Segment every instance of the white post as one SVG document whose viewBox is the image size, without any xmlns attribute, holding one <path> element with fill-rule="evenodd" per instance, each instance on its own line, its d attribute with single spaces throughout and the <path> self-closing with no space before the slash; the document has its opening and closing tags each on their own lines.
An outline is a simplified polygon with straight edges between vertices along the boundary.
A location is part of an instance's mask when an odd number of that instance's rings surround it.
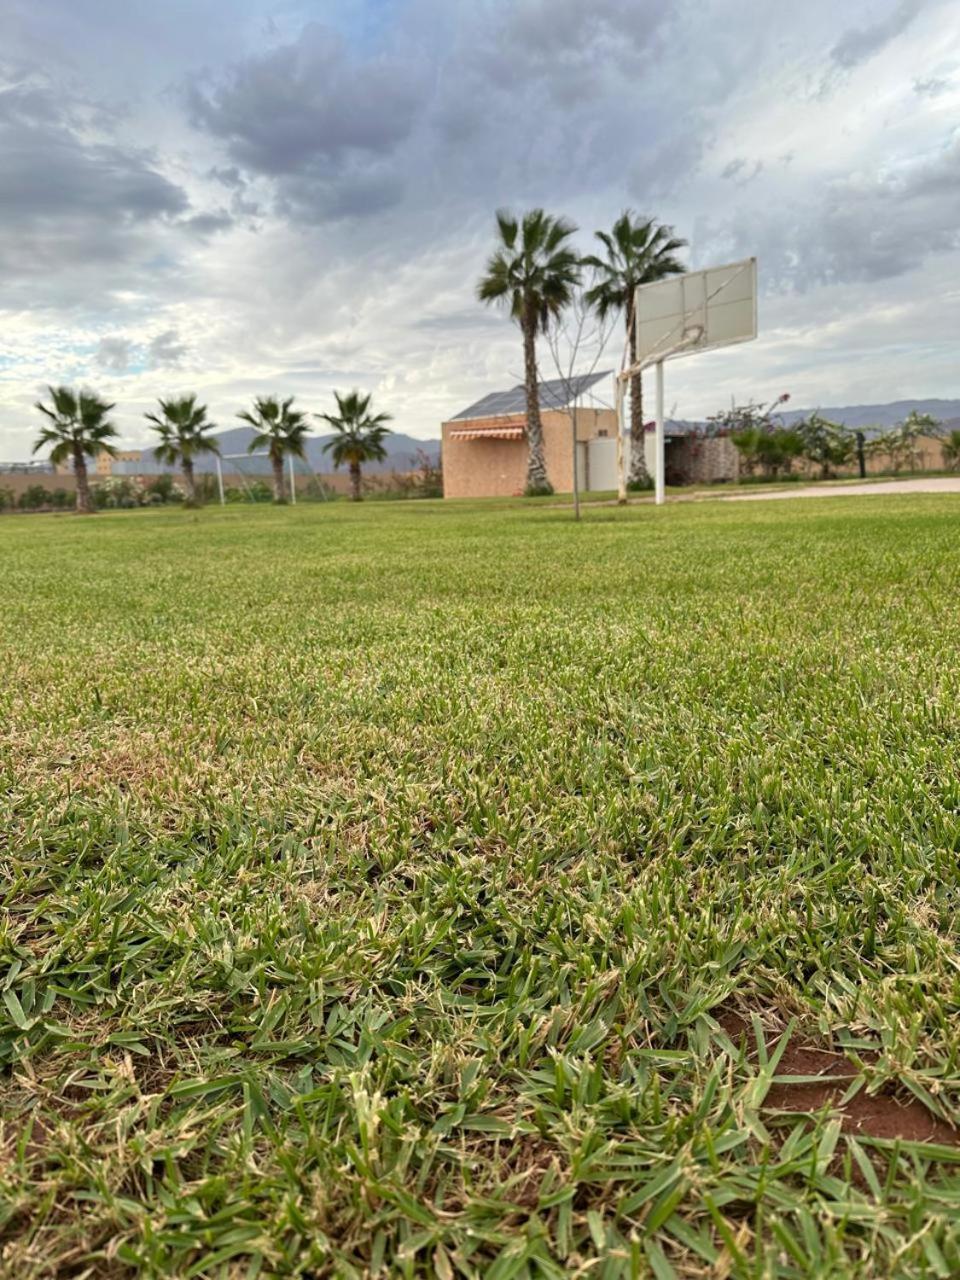
<svg viewBox="0 0 960 1280">
<path fill-rule="evenodd" d="M 664 381 L 663 360 L 656 362 L 656 413 L 655 436 L 655 505 L 662 505 L 665 501 L 665 452 L 664 429 Z"/>
<path fill-rule="evenodd" d="M 216 459 L 216 464 L 220 505 L 225 505 L 225 496 L 221 460 L 218 455 Z"/>
<path fill-rule="evenodd" d="M 625 402 L 624 381 L 621 377 L 617 377 L 615 383 L 615 400 L 617 411 L 617 428 L 616 459 L 618 482 L 618 505 L 625 505 L 627 501 L 625 460 L 624 453 L 624 412 Z"/>
<path fill-rule="evenodd" d="M 288 454 L 289 478 L 291 501 L 292 506 L 296 504 L 296 492 L 295 481 L 294 460 L 293 453 Z"/>
<path fill-rule="evenodd" d="M 575 520 L 580 521 L 580 489 L 578 469 L 577 411 L 577 401 L 575 400 L 571 410 L 572 430 L 572 470 L 574 509 Z"/>
</svg>

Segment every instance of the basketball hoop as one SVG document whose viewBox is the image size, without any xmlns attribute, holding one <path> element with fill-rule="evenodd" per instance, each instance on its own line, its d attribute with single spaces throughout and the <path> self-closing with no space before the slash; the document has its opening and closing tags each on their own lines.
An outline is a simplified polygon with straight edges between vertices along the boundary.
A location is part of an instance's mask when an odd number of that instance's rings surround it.
<svg viewBox="0 0 960 1280">
<path fill-rule="evenodd" d="M 752 340 L 757 336 L 757 259 L 753 257 L 739 262 L 680 275 L 638 287 L 635 293 L 635 329 L 637 361 L 628 365 L 627 352 L 615 385 L 619 432 L 618 449 L 619 495 L 621 502 L 626 500 L 623 442 L 625 391 L 630 378 L 654 364 L 656 372 L 655 504 L 664 503 L 664 394 L 663 364 L 667 360 Z"/>
</svg>

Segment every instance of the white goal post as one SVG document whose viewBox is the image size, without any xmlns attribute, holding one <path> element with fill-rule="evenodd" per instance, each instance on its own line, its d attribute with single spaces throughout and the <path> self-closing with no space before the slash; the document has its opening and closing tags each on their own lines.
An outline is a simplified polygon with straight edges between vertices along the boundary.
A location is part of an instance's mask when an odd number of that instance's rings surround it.
<svg viewBox="0 0 960 1280">
<path fill-rule="evenodd" d="M 617 379 L 619 501 L 627 499 L 623 445 L 626 391 L 632 376 L 654 365 L 656 373 L 655 502 L 658 506 L 664 502 L 664 387 L 663 364 L 668 360 L 752 340 L 757 337 L 757 261 L 754 256 L 741 261 L 666 278 L 637 288 L 635 295 L 636 362 L 621 369 Z"/>
<path fill-rule="evenodd" d="M 248 497 L 252 496 L 248 478 L 272 484 L 272 471 L 249 471 L 244 469 L 243 463 L 249 463 L 255 460 L 268 461 L 268 454 L 263 452 L 243 453 L 216 455 L 216 469 L 220 504 L 224 505 L 226 500 L 223 463 L 233 463 L 235 473 L 239 478 Z M 287 476 L 289 488 L 289 500 L 293 506 L 297 502 L 295 478 L 298 471 L 312 478 L 324 500 L 328 497 L 326 488 L 309 462 L 306 458 L 295 458 L 293 454 L 287 454 Z"/>
</svg>

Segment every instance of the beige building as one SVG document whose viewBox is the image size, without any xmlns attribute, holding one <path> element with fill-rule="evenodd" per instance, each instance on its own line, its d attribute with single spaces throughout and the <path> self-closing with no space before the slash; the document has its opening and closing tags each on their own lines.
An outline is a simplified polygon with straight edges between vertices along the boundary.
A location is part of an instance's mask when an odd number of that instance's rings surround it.
<svg viewBox="0 0 960 1280">
<path fill-rule="evenodd" d="M 113 467 L 115 462 L 130 462 L 135 463 L 141 461 L 141 450 L 118 450 L 113 457 L 103 451 L 98 454 L 96 460 L 96 471 L 98 476 L 109 476 L 113 474 Z"/>
<path fill-rule="evenodd" d="M 113 473 L 113 466 L 115 461 L 130 462 L 139 462 L 141 458 L 141 450 L 118 450 L 114 457 L 104 450 L 100 450 L 94 459 L 88 463 L 88 471 L 97 478 L 103 478 L 110 477 Z M 68 460 L 56 466 L 55 473 L 59 476 L 73 476 L 73 461 Z"/>
<path fill-rule="evenodd" d="M 450 498 L 513 496 L 524 493 L 528 458 L 525 391 L 522 384 L 507 391 L 491 393 L 442 424 L 442 455 L 444 496 Z M 588 471 L 591 444 L 607 440 L 614 449 L 617 429 L 615 411 L 598 403 L 591 390 L 612 376 L 608 372 L 539 383 L 546 469 L 551 483 L 558 493 L 573 491 L 573 430 L 575 421 L 581 488 L 589 487 Z"/>
</svg>

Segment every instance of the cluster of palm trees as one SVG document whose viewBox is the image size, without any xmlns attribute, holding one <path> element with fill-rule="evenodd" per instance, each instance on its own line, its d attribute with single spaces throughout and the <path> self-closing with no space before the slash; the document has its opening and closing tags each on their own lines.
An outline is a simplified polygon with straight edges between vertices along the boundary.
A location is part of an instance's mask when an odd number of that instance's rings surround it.
<svg viewBox="0 0 960 1280">
<path fill-rule="evenodd" d="M 41 401 L 35 406 L 47 419 L 34 445 L 33 453 L 49 447 L 50 460 L 56 465 L 71 462 L 76 482 L 76 507 L 79 514 L 91 514 L 94 509 L 90 490 L 87 460 L 103 453 L 115 458 L 117 431 L 109 416 L 115 407 L 90 391 L 50 385 L 48 404 Z M 371 412 L 371 396 L 355 390 L 344 394 L 334 392 L 338 412 L 312 415 L 331 425 L 335 434 L 323 446 L 336 467 L 347 466 L 351 481 L 351 499 L 362 500 L 362 465 L 386 458 L 385 441 L 391 414 Z M 159 411 L 144 415 L 160 438 L 153 450 L 159 461 L 181 468 L 187 504 L 196 505 L 195 461 L 201 454 L 220 454 L 206 406 L 193 394 L 159 400 Z M 247 451 L 265 451 L 272 466 L 275 502 L 285 502 L 283 465 L 287 457 L 303 458 L 310 429 L 309 413 L 294 407 L 294 397 L 257 397 L 252 408 L 236 415 L 255 429 Z"/>
<path fill-rule="evenodd" d="M 536 341 L 571 303 L 587 272 L 593 277 L 582 297 L 602 320 L 619 313 L 626 324 L 631 365 L 636 363 L 634 300 L 636 287 L 685 270 L 675 254 L 687 245 L 668 227 L 625 210 L 609 232 L 595 232 L 604 253 L 580 256 L 571 245 L 575 224 L 537 208 L 519 218 L 504 210 L 496 213 L 498 244 L 476 289 L 482 302 L 506 304 L 523 337 L 528 452 L 527 493 L 552 493 L 546 466 L 539 404 Z M 50 386 L 50 404 L 36 404 L 46 420 L 33 452 L 49 447 L 54 464 L 71 461 L 76 479 L 78 512 L 93 512 L 86 460 L 103 452 L 115 456 L 116 429 L 108 417 L 115 407 L 89 391 Z M 362 498 L 362 466 L 386 457 L 385 440 L 390 414 L 371 412 L 371 396 L 352 391 L 344 395 L 336 392 L 337 413 L 314 415 L 333 427 L 335 436 L 323 446 L 336 466 L 348 466 L 353 500 Z M 187 502 L 196 503 L 195 460 L 200 454 L 220 452 L 205 406 L 192 394 L 159 401 L 159 411 L 145 415 L 160 438 L 154 452 L 161 461 L 181 467 Z M 237 416 L 255 429 L 249 451 L 265 450 L 272 466 L 276 502 L 284 502 L 283 464 L 287 456 L 303 457 L 310 415 L 294 406 L 294 398 L 261 397 Z M 636 371 L 631 380 L 631 484 L 647 484 L 643 444 L 642 376 Z"/>
<path fill-rule="evenodd" d="M 504 210 L 496 214 L 498 243 L 476 288 L 479 301 L 507 305 L 523 336 L 528 455 L 526 493 L 533 495 L 553 492 L 546 469 L 538 393 L 536 340 L 573 300 L 575 291 L 583 283 L 585 272 L 593 278 L 583 297 L 601 320 L 621 313 L 627 329 L 631 365 L 636 364 L 636 335 L 634 321 L 634 296 L 637 287 L 686 270 L 675 254 L 688 243 L 675 235 L 672 228 L 626 211 L 615 221 L 610 232 L 596 231 L 604 253 L 579 256 L 570 242 L 578 228 L 566 219 L 552 216 L 538 207 L 519 218 Z M 631 380 L 631 485 L 649 484 L 644 461 L 642 375 L 636 371 Z"/>
</svg>

